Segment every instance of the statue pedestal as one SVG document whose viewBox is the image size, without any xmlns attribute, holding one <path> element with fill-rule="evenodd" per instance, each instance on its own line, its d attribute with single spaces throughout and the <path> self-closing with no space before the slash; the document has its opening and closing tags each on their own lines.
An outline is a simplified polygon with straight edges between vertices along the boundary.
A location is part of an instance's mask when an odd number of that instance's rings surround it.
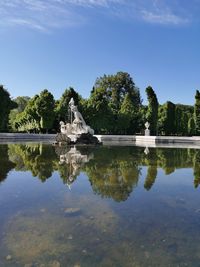
<svg viewBox="0 0 200 267">
<path fill-rule="evenodd" d="M 145 136 L 150 136 L 150 130 L 149 129 L 145 129 Z"/>
</svg>

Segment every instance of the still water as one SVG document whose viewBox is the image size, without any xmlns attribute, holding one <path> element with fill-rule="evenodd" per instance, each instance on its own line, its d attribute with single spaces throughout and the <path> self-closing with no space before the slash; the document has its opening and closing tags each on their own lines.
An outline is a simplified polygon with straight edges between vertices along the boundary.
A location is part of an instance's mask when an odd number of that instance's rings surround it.
<svg viewBox="0 0 200 267">
<path fill-rule="evenodd" d="M 149 148 L 144 151 L 143 147 L 128 146 L 124 147 L 82 147 L 60 148 L 45 144 L 27 144 L 16 144 L 0 145 L 0 267 L 121 267 L 165 267 L 200 266 L 200 149 L 155 148 Z"/>
</svg>

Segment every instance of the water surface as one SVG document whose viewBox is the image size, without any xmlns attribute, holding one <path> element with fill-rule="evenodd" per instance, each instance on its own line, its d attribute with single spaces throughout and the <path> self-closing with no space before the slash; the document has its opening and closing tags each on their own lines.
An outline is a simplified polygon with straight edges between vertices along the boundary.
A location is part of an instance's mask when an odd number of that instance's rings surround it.
<svg viewBox="0 0 200 267">
<path fill-rule="evenodd" d="M 128 146 L 124 147 L 80 147 L 62 148 L 44 144 L 16 144 L 0 145 L 0 267 L 69 267 L 97 267 L 135 267 L 200 266 L 200 193 L 198 188 L 200 181 L 200 150 L 196 149 L 158 148 L 145 149 L 141 147 Z"/>
</svg>

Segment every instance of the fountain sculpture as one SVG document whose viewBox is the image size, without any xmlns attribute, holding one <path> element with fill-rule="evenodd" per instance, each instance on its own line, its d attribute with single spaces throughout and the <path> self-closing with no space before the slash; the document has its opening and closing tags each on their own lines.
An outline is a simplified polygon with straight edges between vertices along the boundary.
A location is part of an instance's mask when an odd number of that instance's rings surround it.
<svg viewBox="0 0 200 267">
<path fill-rule="evenodd" d="M 62 120 L 60 123 L 60 129 L 61 133 L 57 134 L 56 139 L 56 143 L 78 144 L 99 144 L 99 143 L 98 139 L 94 136 L 94 130 L 89 126 L 88 126 L 83 118 L 82 114 L 79 112 L 77 107 L 74 103 L 74 99 L 72 97 L 69 103 L 70 121 L 71 122 L 69 122 L 65 124 Z"/>
</svg>

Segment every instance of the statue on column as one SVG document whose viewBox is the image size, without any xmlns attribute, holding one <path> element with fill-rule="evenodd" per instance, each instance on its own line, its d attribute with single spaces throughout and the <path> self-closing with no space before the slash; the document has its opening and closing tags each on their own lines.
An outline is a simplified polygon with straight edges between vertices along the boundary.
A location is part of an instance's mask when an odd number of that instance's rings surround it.
<svg viewBox="0 0 200 267">
<path fill-rule="evenodd" d="M 149 127 L 150 127 L 150 123 L 147 121 L 145 124 L 145 129 L 146 127 L 145 132 L 145 136 L 150 136 L 150 132 Z"/>
</svg>

